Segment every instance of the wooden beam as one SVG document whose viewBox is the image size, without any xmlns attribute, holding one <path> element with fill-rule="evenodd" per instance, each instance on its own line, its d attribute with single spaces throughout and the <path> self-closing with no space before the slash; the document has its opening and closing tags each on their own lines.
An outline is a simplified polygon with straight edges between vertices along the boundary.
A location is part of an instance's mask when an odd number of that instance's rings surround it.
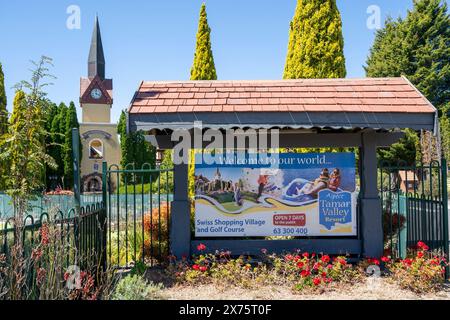
<svg viewBox="0 0 450 320">
<path fill-rule="evenodd" d="M 282 132 L 281 130 L 279 138 L 279 148 L 308 148 L 331 147 L 362 147 L 362 136 L 363 132 L 349 133 L 305 133 L 292 131 L 288 132 Z M 372 132 L 376 145 L 380 147 L 386 147 L 391 145 L 399 140 L 404 136 L 404 132 L 388 132 L 380 133 Z M 174 147 L 175 143 L 171 141 L 170 135 L 146 135 L 146 140 L 157 148 L 162 150 L 171 149 Z M 203 147 L 205 148 L 212 142 L 203 142 Z M 268 142 L 270 146 L 270 136 Z M 248 147 L 248 141 L 246 143 Z"/>
</svg>

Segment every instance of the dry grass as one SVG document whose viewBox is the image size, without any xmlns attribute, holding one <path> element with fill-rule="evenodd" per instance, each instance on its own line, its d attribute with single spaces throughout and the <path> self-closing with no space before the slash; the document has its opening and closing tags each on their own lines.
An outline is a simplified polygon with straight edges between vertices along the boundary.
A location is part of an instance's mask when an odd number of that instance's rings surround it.
<svg viewBox="0 0 450 320">
<path fill-rule="evenodd" d="M 343 286 L 343 285 L 332 287 L 323 292 L 311 293 L 294 293 L 290 288 L 286 288 L 273 286 L 262 287 L 257 289 L 244 289 L 236 287 L 229 287 L 219 288 L 213 285 L 191 286 L 182 286 L 178 285 L 164 289 L 162 294 L 170 300 L 415 300 L 419 299 L 428 300 L 450 300 L 450 286 L 447 285 L 443 290 L 436 293 L 423 295 L 417 295 L 410 291 L 402 290 L 397 286 L 383 279 L 374 279 L 352 286 Z"/>
</svg>

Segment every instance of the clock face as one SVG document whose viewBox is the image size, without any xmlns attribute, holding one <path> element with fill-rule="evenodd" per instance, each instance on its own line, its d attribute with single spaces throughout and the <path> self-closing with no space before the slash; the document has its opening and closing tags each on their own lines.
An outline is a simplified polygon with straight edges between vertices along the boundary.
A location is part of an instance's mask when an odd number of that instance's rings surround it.
<svg viewBox="0 0 450 320">
<path fill-rule="evenodd" d="M 97 100 L 101 98 L 102 97 L 102 93 L 100 89 L 96 88 L 91 91 L 91 96 L 92 98 Z"/>
</svg>

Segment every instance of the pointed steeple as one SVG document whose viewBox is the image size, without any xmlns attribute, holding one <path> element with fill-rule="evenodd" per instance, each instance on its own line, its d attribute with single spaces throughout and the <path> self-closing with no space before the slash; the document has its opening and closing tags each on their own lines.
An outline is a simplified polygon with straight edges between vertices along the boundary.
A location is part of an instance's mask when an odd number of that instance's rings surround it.
<svg viewBox="0 0 450 320">
<path fill-rule="evenodd" d="M 94 28 L 92 37 L 90 50 L 88 62 L 88 77 L 92 78 L 98 75 L 102 80 L 105 79 L 105 61 L 102 43 L 99 23 L 98 16 L 96 16 Z"/>
</svg>

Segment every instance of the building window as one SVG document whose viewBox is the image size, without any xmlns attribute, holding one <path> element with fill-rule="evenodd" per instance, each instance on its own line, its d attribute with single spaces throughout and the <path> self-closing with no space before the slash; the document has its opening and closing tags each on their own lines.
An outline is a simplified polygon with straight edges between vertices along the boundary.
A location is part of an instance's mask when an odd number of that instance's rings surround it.
<svg viewBox="0 0 450 320">
<path fill-rule="evenodd" d="M 90 153 L 90 159 L 103 159 L 103 142 L 97 139 L 96 140 L 92 140 L 89 145 Z"/>
</svg>

